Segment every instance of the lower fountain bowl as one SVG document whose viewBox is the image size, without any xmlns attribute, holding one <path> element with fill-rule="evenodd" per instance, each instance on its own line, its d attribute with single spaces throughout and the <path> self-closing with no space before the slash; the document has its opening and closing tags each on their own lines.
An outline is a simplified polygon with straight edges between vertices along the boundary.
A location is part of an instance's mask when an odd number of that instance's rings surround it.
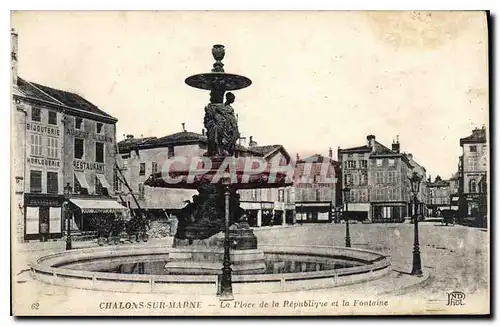
<svg viewBox="0 0 500 326">
<path fill-rule="evenodd" d="M 167 248 L 163 245 L 142 247 L 135 245 L 115 247 L 104 247 L 67 251 L 43 257 L 31 266 L 32 277 L 39 281 L 58 286 L 96 290 L 139 293 L 177 293 L 216 294 L 218 286 L 218 276 L 221 272 L 221 265 L 222 252 L 208 248 Z M 259 249 L 231 251 L 233 275 L 233 293 L 261 293 L 293 291 L 333 287 L 369 281 L 385 276 L 391 271 L 390 257 L 371 251 L 342 247 L 310 246 L 259 246 Z"/>
</svg>

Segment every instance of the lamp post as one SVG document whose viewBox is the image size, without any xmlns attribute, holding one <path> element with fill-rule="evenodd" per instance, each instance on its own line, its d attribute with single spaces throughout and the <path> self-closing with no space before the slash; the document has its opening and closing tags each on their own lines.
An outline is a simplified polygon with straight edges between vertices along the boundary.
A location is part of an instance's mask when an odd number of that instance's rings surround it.
<svg viewBox="0 0 500 326">
<path fill-rule="evenodd" d="M 66 247 L 66 250 L 70 250 L 72 249 L 71 228 L 71 212 L 69 200 L 72 193 L 72 188 L 68 182 L 67 184 L 64 188 L 64 199 L 65 197 L 64 206 L 65 218 L 67 225 Z"/>
<path fill-rule="evenodd" d="M 417 196 L 419 192 L 420 187 L 420 183 L 422 178 L 417 172 L 413 172 L 412 176 L 413 177 L 409 178 L 411 186 L 411 191 L 413 195 L 413 205 L 414 209 L 413 213 L 414 225 L 414 234 L 413 257 L 413 261 L 411 275 L 422 276 L 421 258 L 419 246 L 418 220 L 417 207 L 417 200 L 418 202 Z"/>
<path fill-rule="evenodd" d="M 346 187 L 343 189 L 342 190 L 344 199 L 345 207 L 344 214 L 344 218 L 346 222 L 346 231 L 345 246 L 347 247 L 351 247 L 351 242 L 349 228 L 348 208 L 348 204 L 350 192 L 350 188 Z"/>
<path fill-rule="evenodd" d="M 230 206 L 230 202 L 231 190 L 230 185 L 226 184 L 230 181 L 228 179 L 228 182 L 224 182 L 225 211 L 225 227 L 224 250 L 223 263 L 221 280 L 220 291 L 220 301 L 229 301 L 233 300 L 232 282 L 232 278 L 231 273 L 232 273 L 230 256 L 230 245 L 229 228 Z"/>
</svg>

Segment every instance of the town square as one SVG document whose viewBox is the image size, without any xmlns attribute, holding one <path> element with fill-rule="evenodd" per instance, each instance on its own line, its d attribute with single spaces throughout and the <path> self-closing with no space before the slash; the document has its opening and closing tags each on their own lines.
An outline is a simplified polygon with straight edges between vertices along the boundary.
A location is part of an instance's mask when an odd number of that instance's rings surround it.
<svg viewBox="0 0 500 326">
<path fill-rule="evenodd" d="M 490 289 L 490 161 L 486 14 L 479 12 L 355 12 L 231 14 L 222 23 L 221 12 L 178 14 L 172 12 L 74 13 L 13 13 L 11 35 L 13 143 L 12 162 L 13 307 L 15 315 L 221 315 L 488 314 Z M 435 35 L 409 32 L 403 37 L 390 21 L 417 29 L 440 31 Z M 282 23 L 266 35 L 258 22 L 273 22 L 279 14 Z M 303 30 L 293 22 L 303 19 L 316 21 Z M 43 53 L 48 60 L 46 72 L 35 53 Z M 459 33 L 454 33 L 457 20 L 467 26 Z M 68 40 L 58 53 L 56 38 Z M 92 40 L 101 23 L 108 29 Z M 65 21 L 71 26 L 66 31 L 56 28 Z M 232 22 L 236 25 L 231 32 L 223 27 Z M 336 38 L 321 32 L 333 30 Z M 463 61 L 474 54 L 476 61 Z"/>
</svg>

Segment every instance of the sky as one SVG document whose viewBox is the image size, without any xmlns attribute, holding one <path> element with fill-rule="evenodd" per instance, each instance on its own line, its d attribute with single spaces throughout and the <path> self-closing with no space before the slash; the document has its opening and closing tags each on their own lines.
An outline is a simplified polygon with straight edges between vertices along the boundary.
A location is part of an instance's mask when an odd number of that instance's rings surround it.
<svg viewBox="0 0 500 326">
<path fill-rule="evenodd" d="M 252 80 L 252 86 L 234 92 L 236 99 L 233 107 L 238 114 L 240 132 L 247 137 L 252 136 L 259 145 L 282 144 L 293 158 L 297 152 L 302 158 L 315 153 L 327 155 L 329 148 L 346 148 L 366 144 L 366 135 L 373 134 L 379 142 L 389 147 L 398 136 L 402 151 L 412 153 L 415 160 L 426 168 L 428 175 L 450 177 L 457 169 L 458 157 L 461 153 L 458 139 L 469 135 L 473 128 L 488 124 L 488 42 L 486 16 L 480 12 L 188 12 L 82 12 L 14 12 L 11 24 L 19 34 L 19 76 L 30 81 L 77 93 L 118 119 L 117 136 L 119 141 L 127 134 L 159 137 L 182 130 L 181 122 L 190 131 L 202 133 L 204 106 L 209 102 L 209 92 L 188 87 L 183 81 L 189 76 L 210 71 L 214 62 L 211 52 L 212 44 L 225 44 L 226 55 L 223 61 L 226 72 L 241 74 Z"/>
</svg>

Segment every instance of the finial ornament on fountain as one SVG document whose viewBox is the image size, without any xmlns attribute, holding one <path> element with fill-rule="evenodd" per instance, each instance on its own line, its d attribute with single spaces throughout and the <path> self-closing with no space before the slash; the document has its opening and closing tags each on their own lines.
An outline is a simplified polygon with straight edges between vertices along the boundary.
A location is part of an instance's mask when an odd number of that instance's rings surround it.
<svg viewBox="0 0 500 326">
<path fill-rule="evenodd" d="M 212 72 L 224 72 L 223 66 L 225 65 L 220 61 L 222 61 L 225 55 L 225 50 L 224 45 L 217 44 L 213 46 L 212 50 L 212 54 L 214 58 L 216 61 L 213 65 L 213 67 Z"/>
</svg>

